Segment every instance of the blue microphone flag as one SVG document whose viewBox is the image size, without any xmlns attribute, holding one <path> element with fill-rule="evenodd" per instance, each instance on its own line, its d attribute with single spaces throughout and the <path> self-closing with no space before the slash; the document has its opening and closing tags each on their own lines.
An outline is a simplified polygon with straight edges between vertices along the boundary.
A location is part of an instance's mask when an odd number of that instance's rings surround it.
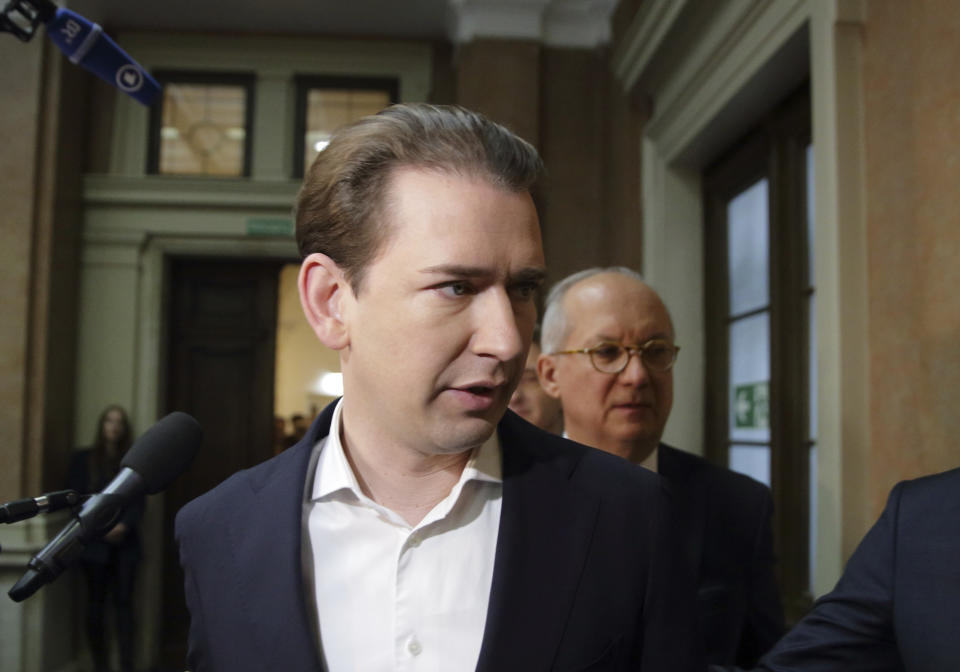
<svg viewBox="0 0 960 672">
<path fill-rule="evenodd" d="M 47 32 L 50 38 L 71 61 L 90 71 L 108 83 L 145 105 L 150 106 L 162 92 L 159 83 L 103 32 L 99 25 L 67 9 L 58 8 L 54 18 L 47 23 Z"/>
</svg>

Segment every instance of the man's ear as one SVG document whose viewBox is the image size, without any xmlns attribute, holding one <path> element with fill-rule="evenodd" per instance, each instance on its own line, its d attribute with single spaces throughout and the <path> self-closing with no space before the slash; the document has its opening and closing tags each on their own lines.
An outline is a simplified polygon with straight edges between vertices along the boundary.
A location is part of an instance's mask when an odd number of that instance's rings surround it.
<svg viewBox="0 0 960 672">
<path fill-rule="evenodd" d="M 298 287 L 302 309 L 308 322 L 320 341 L 330 349 L 341 350 L 349 345 L 349 338 L 343 317 L 343 303 L 353 293 L 338 265 L 326 255 L 319 253 L 312 253 L 302 262 L 298 278 Z"/>
<path fill-rule="evenodd" d="M 558 380 L 557 362 L 554 356 L 546 354 L 542 354 L 538 357 L 537 366 L 537 371 L 540 384 L 545 393 L 556 399 L 560 399 L 560 388 Z"/>
</svg>

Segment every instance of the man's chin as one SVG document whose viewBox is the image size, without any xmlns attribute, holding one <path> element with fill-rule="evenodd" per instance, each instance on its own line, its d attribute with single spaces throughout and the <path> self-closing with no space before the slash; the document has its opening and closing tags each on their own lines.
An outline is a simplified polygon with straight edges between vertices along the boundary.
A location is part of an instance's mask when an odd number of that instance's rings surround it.
<svg viewBox="0 0 960 672">
<path fill-rule="evenodd" d="M 451 454 L 473 449 L 487 441 L 496 429 L 497 424 L 502 414 L 497 416 L 497 422 L 481 417 L 470 417 L 460 419 L 441 428 L 440 435 L 434 439 L 440 453 Z"/>
<path fill-rule="evenodd" d="M 662 431 L 648 426 L 629 425 L 619 428 L 613 433 L 618 441 L 640 445 L 658 444 Z"/>
</svg>

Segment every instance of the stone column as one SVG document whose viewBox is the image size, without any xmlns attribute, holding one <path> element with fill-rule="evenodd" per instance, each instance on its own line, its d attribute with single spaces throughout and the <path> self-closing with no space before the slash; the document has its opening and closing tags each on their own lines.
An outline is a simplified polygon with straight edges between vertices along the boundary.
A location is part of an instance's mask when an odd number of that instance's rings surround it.
<svg viewBox="0 0 960 672">
<path fill-rule="evenodd" d="M 486 115 L 538 147 L 540 143 L 540 44 L 530 40 L 479 38 L 459 46 L 456 58 L 457 78 L 457 103 Z"/>
<path fill-rule="evenodd" d="M 41 35 L 25 44 L 3 34 L 0 38 L 0 125 L 4 144 L 0 156 L 0 237 L 0 404 L 0 502 L 61 488 L 71 447 L 76 326 L 77 249 L 81 224 L 80 189 L 83 160 L 87 75 L 67 62 Z M 0 670 L 14 672 L 65 668 L 74 656 L 73 592 L 69 576 L 18 605 L 0 595 Z M 48 542 L 66 520 L 53 516 L 0 527 L 0 591 L 6 593 L 22 574 L 28 559 Z"/>
</svg>

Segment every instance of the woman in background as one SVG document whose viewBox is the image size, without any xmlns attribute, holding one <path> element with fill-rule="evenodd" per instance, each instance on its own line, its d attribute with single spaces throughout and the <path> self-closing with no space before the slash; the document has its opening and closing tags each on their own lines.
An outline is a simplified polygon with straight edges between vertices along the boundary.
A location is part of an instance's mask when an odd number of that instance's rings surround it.
<svg viewBox="0 0 960 672">
<path fill-rule="evenodd" d="M 90 648 L 96 672 L 108 672 L 108 640 L 105 625 L 107 594 L 111 593 L 116 610 L 115 619 L 119 647 L 121 672 L 133 672 L 134 628 L 132 602 L 136 569 L 140 559 L 140 544 L 138 527 L 144 508 L 144 500 L 142 496 L 128 507 L 115 525 L 103 538 L 88 543 L 81 556 L 81 564 L 87 579 L 88 589 L 87 630 Z M 132 443 L 132 433 L 126 412 L 121 406 L 111 405 L 100 414 L 93 446 L 74 451 L 69 468 L 67 487 L 85 495 L 101 491 L 119 471 L 121 458 Z"/>
</svg>

